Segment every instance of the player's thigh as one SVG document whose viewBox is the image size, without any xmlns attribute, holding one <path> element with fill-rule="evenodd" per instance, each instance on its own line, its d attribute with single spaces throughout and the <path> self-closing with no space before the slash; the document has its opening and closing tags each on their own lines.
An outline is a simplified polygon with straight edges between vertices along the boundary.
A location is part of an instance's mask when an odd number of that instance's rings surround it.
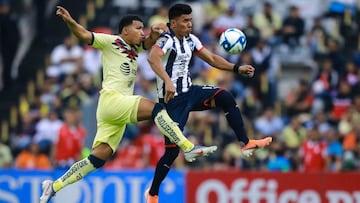
<svg viewBox="0 0 360 203">
<path fill-rule="evenodd" d="M 152 118 L 152 112 L 156 103 L 153 101 L 149 99 L 142 97 L 140 100 L 137 113 L 137 117 L 138 121 L 148 120 Z"/>
<path fill-rule="evenodd" d="M 101 91 L 101 94 L 99 100 L 97 112 L 97 118 L 98 122 L 102 122 L 117 125 L 137 122 L 137 116 L 138 108 L 141 98 L 140 96 L 130 95 L 123 95 L 113 90 L 107 90 L 105 91 Z"/>
<path fill-rule="evenodd" d="M 126 123 L 120 124 L 112 124 L 105 122 L 98 122 L 96 135 L 94 139 L 92 148 L 94 149 L 102 143 L 104 143 L 108 144 L 111 148 L 113 153 L 116 151 L 123 136 L 126 127 Z"/>
<path fill-rule="evenodd" d="M 219 92 L 223 91 L 223 89 L 218 87 L 205 85 L 207 86 L 193 86 L 192 95 L 193 98 L 192 111 L 197 111 L 211 109 L 216 107 L 214 98 Z"/>
</svg>

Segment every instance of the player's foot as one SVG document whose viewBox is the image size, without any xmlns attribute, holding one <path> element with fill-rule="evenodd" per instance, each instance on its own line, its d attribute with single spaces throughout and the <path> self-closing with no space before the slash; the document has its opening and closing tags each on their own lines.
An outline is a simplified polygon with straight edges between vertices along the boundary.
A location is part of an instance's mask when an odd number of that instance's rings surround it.
<svg viewBox="0 0 360 203">
<path fill-rule="evenodd" d="M 150 189 L 147 189 L 144 194 L 146 202 L 147 203 L 158 203 L 158 201 L 159 197 L 156 195 L 154 196 L 150 195 L 149 190 Z"/>
<path fill-rule="evenodd" d="M 212 146 L 208 147 L 199 145 L 196 145 L 192 150 L 185 152 L 184 151 L 185 160 L 189 162 L 191 162 L 195 161 L 198 157 L 203 156 L 207 156 L 213 153 L 217 150 L 217 146 Z"/>
<path fill-rule="evenodd" d="M 48 203 L 50 200 L 55 194 L 55 192 L 54 192 L 52 187 L 53 181 L 49 180 L 45 180 L 42 182 L 42 186 L 43 192 L 40 198 L 40 203 Z"/>
<path fill-rule="evenodd" d="M 268 145 L 272 142 L 272 137 L 267 137 L 262 139 L 256 140 L 249 140 L 249 142 L 241 149 L 244 155 L 247 156 L 251 156 L 254 150 L 256 150 L 258 148 L 262 148 Z"/>
</svg>

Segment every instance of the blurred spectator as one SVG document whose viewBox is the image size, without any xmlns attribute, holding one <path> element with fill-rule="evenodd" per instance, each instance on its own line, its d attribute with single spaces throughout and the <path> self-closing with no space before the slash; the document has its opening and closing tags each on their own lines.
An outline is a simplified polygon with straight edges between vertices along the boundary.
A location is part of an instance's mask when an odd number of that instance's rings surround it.
<svg viewBox="0 0 360 203">
<path fill-rule="evenodd" d="M 242 166 L 243 153 L 241 152 L 241 148 L 239 144 L 235 142 L 231 142 L 225 146 L 222 155 L 222 161 L 224 165 L 223 167 L 226 167 L 226 169 L 240 169 Z"/>
<path fill-rule="evenodd" d="M 36 132 L 33 141 L 38 144 L 39 148 L 39 151 L 48 155 L 49 155 L 52 150 L 52 148 L 56 142 L 58 138 L 59 130 L 62 125 L 63 122 L 59 119 L 57 113 L 53 111 L 50 111 L 41 118 L 39 122 L 37 122 L 36 127 Z"/>
<path fill-rule="evenodd" d="M 237 80 L 235 80 L 235 76 L 233 73 L 229 72 L 219 71 L 215 79 L 216 83 L 216 85 L 220 87 L 229 91 L 232 95 L 237 103 L 240 104 L 243 100 L 245 97 L 245 88 L 242 83 L 241 83 Z"/>
<path fill-rule="evenodd" d="M 343 170 L 353 170 L 359 167 L 359 152 L 360 124 L 354 124 L 350 126 L 350 131 L 346 134 L 343 136 L 343 140 L 342 145 L 344 151 L 343 162 Z"/>
<path fill-rule="evenodd" d="M 12 1 L 8 0 L 2 0 L 0 3 L 0 61 L 3 64 L 0 64 L 0 76 L 3 76 L 0 79 L 0 92 L 2 87 L 9 88 L 11 85 L 11 69 L 14 58 L 19 45 L 20 37 L 17 20 L 17 16 L 13 14 L 12 5 Z M 1 73 L 2 70 L 2 75 Z"/>
<path fill-rule="evenodd" d="M 0 139 L 0 169 L 11 168 L 12 166 L 13 161 L 13 157 L 11 152 L 11 148 Z"/>
<path fill-rule="evenodd" d="M 313 85 L 314 99 L 315 97 L 314 103 L 316 103 L 317 109 L 314 113 L 320 111 L 327 111 L 331 109 L 332 109 L 332 104 L 331 95 L 336 89 L 338 85 L 339 81 L 339 76 L 337 72 L 333 70 L 333 64 L 331 60 L 329 59 L 325 59 L 322 63 L 319 70 L 315 77 L 315 79 L 312 85 Z M 320 105 L 317 103 L 321 103 Z"/>
<path fill-rule="evenodd" d="M 86 130 L 80 123 L 81 119 L 79 116 L 79 109 L 75 108 L 67 108 L 64 113 L 64 123 L 60 129 L 57 141 L 54 156 L 55 154 L 55 162 L 56 168 L 65 169 L 69 168 L 70 166 L 81 158 L 81 153 L 83 146 L 83 142 L 86 135 Z"/>
<path fill-rule="evenodd" d="M 19 169 L 28 170 L 47 170 L 52 168 L 50 161 L 48 156 L 40 152 L 37 144 L 33 142 L 29 145 L 28 149 L 24 149 L 17 157 L 15 161 L 15 167 Z"/>
<path fill-rule="evenodd" d="M 289 117 L 303 113 L 310 113 L 313 101 L 313 96 L 311 93 L 308 81 L 302 79 L 298 81 L 298 85 L 296 88 L 289 92 L 285 99 L 285 105 L 287 112 L 286 112 Z"/>
<path fill-rule="evenodd" d="M 206 16 L 206 21 L 207 23 L 211 23 L 221 15 L 225 13 L 228 7 L 226 1 L 222 0 L 208 0 L 204 5 L 204 12 Z"/>
<path fill-rule="evenodd" d="M 281 34 L 283 39 L 282 38 L 282 42 L 289 46 L 291 48 L 296 48 L 300 43 L 300 37 L 304 34 L 305 24 L 304 20 L 300 16 L 298 7 L 294 6 L 290 6 L 289 8 L 289 12 L 288 16 L 284 19 L 282 26 L 282 30 Z"/>
<path fill-rule="evenodd" d="M 35 128 L 36 122 L 34 118 L 30 112 L 27 112 L 20 115 L 20 123 L 15 130 L 15 135 L 11 137 L 11 145 L 15 158 L 19 153 L 19 152 L 27 148 L 30 144 L 32 140 L 35 133 Z"/>
<path fill-rule="evenodd" d="M 138 128 L 140 128 L 140 135 L 134 140 L 134 144 L 139 147 L 142 151 L 143 156 L 146 161 L 146 167 L 148 167 L 155 168 L 158 161 L 164 153 L 165 151 L 166 150 L 162 147 L 158 147 L 164 145 L 164 139 L 162 135 L 158 130 L 153 123 L 154 122 L 145 121 L 143 122 L 138 123 Z"/>
<path fill-rule="evenodd" d="M 268 136 L 277 137 L 280 135 L 283 128 L 283 122 L 279 116 L 274 115 L 274 110 L 270 107 L 268 107 L 268 108 L 264 110 L 264 112 L 260 117 L 255 120 L 255 129 L 259 132 L 265 137 Z"/>
<path fill-rule="evenodd" d="M 357 49 L 358 47 L 358 43 L 359 29 L 359 22 L 356 22 L 356 20 L 355 15 L 352 15 L 352 11 L 350 8 L 346 8 L 343 14 L 340 19 L 340 26 L 339 30 L 343 40 L 344 40 L 344 46 L 345 52 L 347 55 L 351 55 L 353 51 Z"/>
<path fill-rule="evenodd" d="M 283 129 L 282 136 L 280 140 L 283 142 L 282 147 L 284 147 L 284 156 L 289 160 L 291 167 L 291 169 L 296 170 L 298 167 L 298 163 L 296 157 L 301 146 L 304 141 L 305 141 L 307 132 L 305 127 L 303 127 L 300 118 L 302 117 L 298 116 L 293 116 L 291 119 L 289 124 Z"/>
<path fill-rule="evenodd" d="M 319 17 L 315 18 L 312 26 L 308 35 L 308 42 L 311 50 L 314 56 L 314 60 L 320 59 L 324 57 L 327 51 L 326 42 L 328 40 L 329 34 L 325 28 L 323 24 L 323 18 Z"/>
<path fill-rule="evenodd" d="M 268 1 L 266 1 L 263 5 L 263 11 L 255 14 L 254 17 L 254 22 L 255 26 L 259 28 L 261 32 L 261 37 L 267 41 L 272 44 L 277 44 L 276 40 L 277 36 L 278 35 L 282 25 L 282 17 L 276 12 L 273 9 L 272 3 Z"/>
<path fill-rule="evenodd" d="M 312 122 L 313 122 L 311 126 L 308 127 L 313 127 L 317 128 L 320 133 L 325 133 L 330 130 L 331 130 L 332 127 L 329 121 L 330 120 L 329 117 L 330 115 L 326 112 L 320 111 L 313 115 Z"/>
<path fill-rule="evenodd" d="M 345 67 L 346 62 L 344 53 L 341 46 L 340 45 L 338 40 L 331 38 L 327 41 L 328 51 L 328 56 L 327 54 L 328 59 L 330 59 L 332 64 L 332 68 L 336 71 L 339 76 L 342 77 L 344 76 L 346 72 Z"/>
<path fill-rule="evenodd" d="M 327 171 L 329 162 L 328 155 L 327 147 L 327 143 L 322 139 L 321 135 L 317 129 L 316 128 L 312 128 L 307 131 L 307 138 L 300 148 L 299 155 L 301 162 L 300 162 L 302 166 L 301 171 L 308 172 L 318 172 Z"/>
<path fill-rule="evenodd" d="M 70 36 L 69 36 L 64 39 L 64 40 L 62 44 L 58 45 L 52 50 L 50 58 L 51 58 L 50 64 L 51 63 L 50 67 L 48 67 L 47 74 L 51 73 L 51 76 L 56 77 L 61 77 L 79 72 L 82 66 L 83 48 L 79 46 L 77 41 L 74 37 Z"/>
<path fill-rule="evenodd" d="M 338 122 L 344 114 L 350 107 L 352 102 L 351 88 L 349 84 L 345 81 L 341 81 L 343 82 L 340 82 L 337 94 L 333 97 L 332 102 L 333 103 L 332 106 L 333 106 L 331 114 L 331 118 L 333 122 Z"/>
<path fill-rule="evenodd" d="M 284 143 L 284 147 L 294 152 L 297 151 L 305 139 L 306 137 L 306 129 L 301 124 L 301 120 L 300 122 L 299 116 L 293 116 L 291 119 L 290 123 L 287 125 L 285 127 L 282 132 L 282 139 L 281 139 Z"/>
<path fill-rule="evenodd" d="M 166 24 L 169 22 L 168 15 L 168 7 L 165 5 L 161 5 L 157 10 L 156 14 L 155 14 L 149 18 L 148 25 L 149 27 L 155 24 L 161 23 Z"/>
<path fill-rule="evenodd" d="M 229 5 L 225 13 L 219 15 L 213 23 L 214 27 L 219 35 L 224 31 L 229 28 L 236 28 L 240 29 L 244 28 L 245 24 L 245 20 L 243 16 L 237 14 L 236 11 L 236 5 L 237 4 L 233 3 Z"/>
<path fill-rule="evenodd" d="M 145 157 L 145 154 L 143 154 L 142 148 L 136 145 L 133 145 L 135 144 L 131 142 L 129 143 L 123 143 L 120 147 L 116 152 L 113 159 L 105 164 L 104 168 L 108 170 L 117 170 L 136 169 L 145 169 L 147 165 L 148 161 Z"/>
<path fill-rule="evenodd" d="M 154 101 L 156 101 L 158 97 L 157 96 L 157 92 L 155 86 L 156 85 L 154 81 L 146 79 L 141 76 L 137 78 L 139 79 L 138 80 L 135 87 L 135 91 L 134 91 L 136 95 L 140 95 L 150 99 Z"/>
<path fill-rule="evenodd" d="M 272 171 L 274 171 L 287 172 L 291 170 L 291 165 L 289 160 L 285 155 L 285 151 L 284 147 L 281 142 L 274 141 L 276 142 L 272 143 L 270 147 L 273 152 L 274 150 L 274 152 L 270 157 L 267 163 L 267 170 Z"/>
<path fill-rule="evenodd" d="M 329 166 L 329 170 L 334 172 L 341 171 L 342 167 L 342 162 L 343 150 L 340 140 L 339 142 L 339 137 L 337 134 L 336 130 L 332 129 L 329 129 L 325 134 L 328 144 L 328 145 L 327 149 L 330 161 Z"/>
<path fill-rule="evenodd" d="M 274 105 L 274 101 L 276 98 L 276 77 L 278 69 L 279 68 L 274 57 L 272 49 L 270 46 L 268 46 L 264 39 L 260 39 L 255 46 L 250 52 L 253 60 L 253 64 L 255 68 L 255 73 L 252 79 L 253 85 L 256 89 L 256 93 L 259 99 L 262 103 L 262 107 L 272 106 Z"/>
<path fill-rule="evenodd" d="M 339 75 L 333 68 L 333 64 L 331 60 L 329 59 L 327 59 L 323 61 L 317 74 L 316 79 L 320 81 L 322 84 L 325 92 L 326 91 L 330 92 L 334 90 L 335 90 L 339 83 Z"/>
<path fill-rule="evenodd" d="M 84 70 L 90 74 L 94 77 L 99 74 L 102 67 L 101 64 L 101 52 L 97 49 L 94 48 L 90 46 L 86 46 L 83 53 L 83 64 Z"/>
<path fill-rule="evenodd" d="M 75 77 L 69 76 L 67 76 L 64 82 L 66 86 L 64 88 L 61 92 L 61 102 L 64 108 L 70 107 L 71 108 L 80 108 L 82 104 L 83 104 L 89 101 L 89 95 L 82 89 L 80 84 L 76 81 Z"/>
<path fill-rule="evenodd" d="M 88 99 L 85 95 L 84 98 L 82 101 L 84 103 L 85 103 L 90 99 L 98 94 L 99 90 L 95 85 L 94 82 L 94 77 L 91 77 L 91 75 L 87 73 L 84 73 L 79 76 L 80 82 L 79 80 L 80 84 L 81 91 L 85 93 L 89 98 Z"/>
<path fill-rule="evenodd" d="M 246 25 L 242 30 L 246 36 L 247 42 L 245 50 L 251 50 L 257 43 L 261 38 L 261 35 L 260 30 L 254 23 L 254 18 L 252 14 L 251 14 L 246 17 Z"/>
<path fill-rule="evenodd" d="M 348 60 L 346 63 L 345 68 L 346 66 L 346 71 L 344 79 L 347 83 L 353 87 L 359 80 L 358 75 L 358 71 L 359 73 L 357 66 L 356 68 L 356 64 L 351 60 Z M 353 94 L 353 90 L 352 93 Z M 351 95 L 353 96 L 355 95 Z"/>
</svg>

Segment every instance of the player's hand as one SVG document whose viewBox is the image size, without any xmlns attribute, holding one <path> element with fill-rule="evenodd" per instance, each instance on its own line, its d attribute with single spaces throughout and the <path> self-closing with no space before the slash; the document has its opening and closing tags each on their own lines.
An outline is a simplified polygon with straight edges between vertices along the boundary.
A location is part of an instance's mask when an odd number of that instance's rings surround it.
<svg viewBox="0 0 360 203">
<path fill-rule="evenodd" d="M 62 17 L 63 20 L 67 22 L 72 20 L 72 18 L 69 12 L 64 8 L 60 6 L 57 6 L 56 15 Z"/>
<path fill-rule="evenodd" d="M 255 68 L 253 66 L 249 65 L 243 65 L 239 67 L 239 74 L 244 75 L 248 77 L 253 77 L 254 75 Z"/>
<path fill-rule="evenodd" d="M 158 39 L 163 32 L 169 32 L 169 29 L 165 24 L 161 23 L 157 23 L 159 24 L 155 24 L 151 26 L 150 38 L 151 37 L 153 39 Z"/>
<path fill-rule="evenodd" d="M 168 103 L 169 100 L 173 98 L 174 98 L 176 89 L 174 85 L 170 80 L 169 82 L 165 82 L 165 89 L 164 102 L 167 103 Z"/>
</svg>

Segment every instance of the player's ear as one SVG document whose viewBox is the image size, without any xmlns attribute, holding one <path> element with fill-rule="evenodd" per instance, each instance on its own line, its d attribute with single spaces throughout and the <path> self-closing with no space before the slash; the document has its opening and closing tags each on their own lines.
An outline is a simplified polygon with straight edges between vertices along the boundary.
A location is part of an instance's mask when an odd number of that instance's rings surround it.
<svg viewBox="0 0 360 203">
<path fill-rule="evenodd" d="M 125 26 L 122 31 L 122 35 L 123 33 L 126 37 L 127 36 L 129 32 L 129 28 L 126 26 Z"/>
<path fill-rule="evenodd" d="M 174 27 L 172 28 L 176 27 L 176 20 L 175 19 L 171 19 L 170 22 L 171 27 Z"/>
</svg>

